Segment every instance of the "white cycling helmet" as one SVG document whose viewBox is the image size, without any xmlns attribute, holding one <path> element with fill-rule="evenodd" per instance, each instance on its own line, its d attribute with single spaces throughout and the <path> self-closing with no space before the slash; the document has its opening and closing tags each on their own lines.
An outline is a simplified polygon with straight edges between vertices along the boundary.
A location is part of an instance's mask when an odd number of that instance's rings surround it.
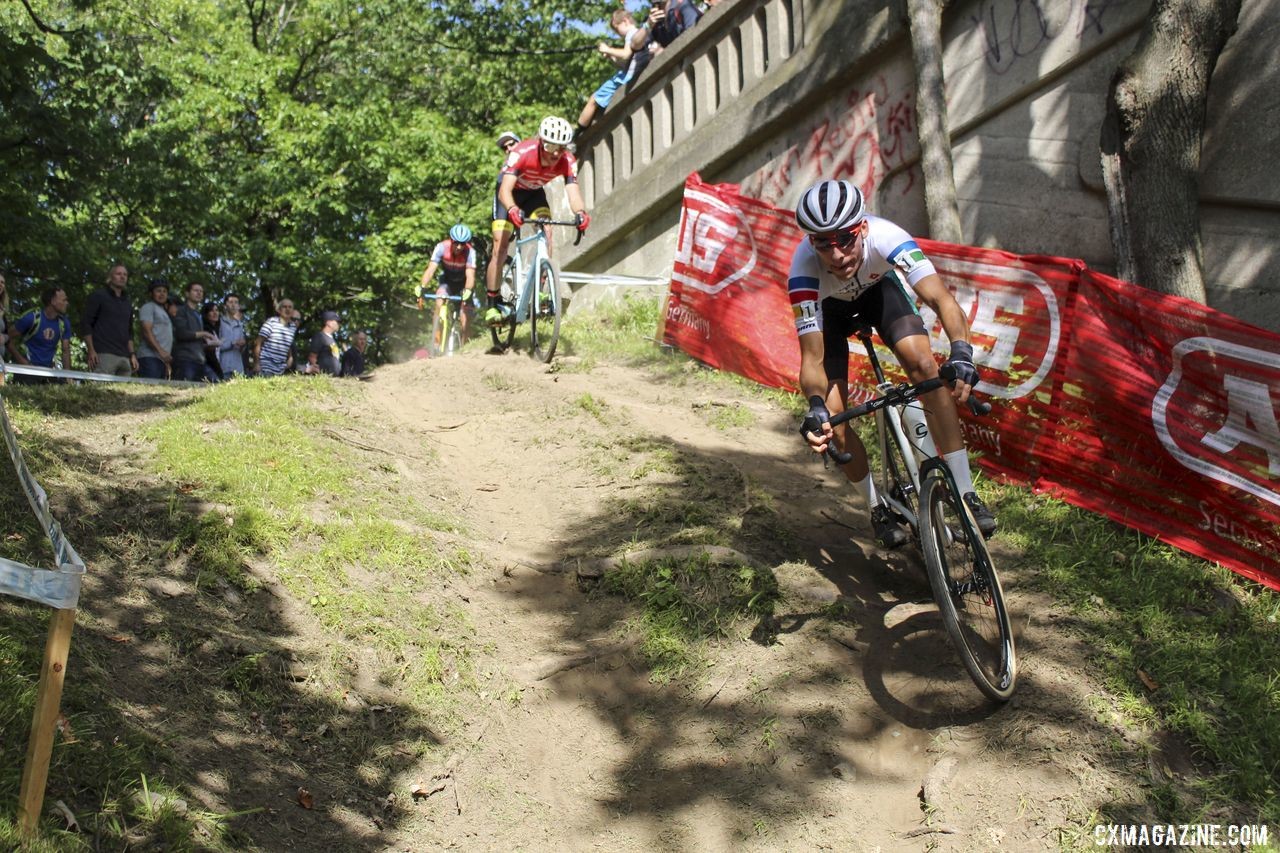
<svg viewBox="0 0 1280 853">
<path fill-rule="evenodd" d="M 539 129 L 539 137 L 546 143 L 568 146 L 573 140 L 573 128 L 566 119 L 555 116 L 548 116 L 542 120 Z"/>
<path fill-rule="evenodd" d="M 801 229 L 809 233 L 826 233 L 850 229 L 865 219 L 866 215 L 863 193 L 850 182 L 842 180 L 822 180 L 805 191 L 795 211 L 796 220 Z"/>
<path fill-rule="evenodd" d="M 502 149 L 507 142 L 517 143 L 520 141 L 520 137 L 515 133 L 508 130 L 499 134 L 496 141 L 497 146 Z"/>
</svg>

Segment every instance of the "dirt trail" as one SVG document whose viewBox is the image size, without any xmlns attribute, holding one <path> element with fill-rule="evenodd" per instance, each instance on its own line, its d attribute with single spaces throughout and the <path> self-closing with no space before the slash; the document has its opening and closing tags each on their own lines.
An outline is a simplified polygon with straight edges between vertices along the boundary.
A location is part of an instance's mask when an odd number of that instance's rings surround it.
<svg viewBox="0 0 1280 853">
<path fill-rule="evenodd" d="M 465 729 L 451 741 L 455 787 L 413 805 L 413 818 L 401 823 L 388 849 L 565 850 L 921 850 L 1060 849 L 1101 804 L 1134 802 L 1134 744 L 1109 722 L 1100 690 L 1083 677 L 1087 650 L 1061 627 L 1069 618 L 1018 591 L 1016 554 L 1001 555 L 1020 634 L 1021 691 L 1006 708 L 988 706 L 956 665 L 931 607 L 922 571 L 907 556 L 878 553 L 864 533 L 864 513 L 834 475 L 804 458 L 788 415 L 744 397 L 753 426 L 715 429 L 699 392 L 625 368 L 600 366 L 577 373 L 570 359 L 554 373 L 522 356 L 465 355 L 383 368 L 367 387 L 368 405 L 357 417 L 412 459 L 400 464 L 409 486 L 449 500 L 470 527 L 485 565 L 456 590 L 487 656 L 476 663 L 485 691 Z M 747 530 L 757 517 L 748 506 L 740 549 L 775 572 L 784 595 L 772 618 L 714 643 L 705 672 L 675 684 L 654 684 L 635 650 L 613 651 L 592 662 L 535 681 L 538 664 L 616 641 L 631 605 L 546 568 L 572 567 L 577 556 L 620 552 L 643 535 L 643 516 L 618 501 L 686 489 L 699 477 L 721 492 L 771 506 L 767 529 Z M 634 448 L 671 448 L 686 464 L 677 473 L 636 474 Z M 919 793 L 927 776 L 936 800 L 925 810 Z M 416 769 L 427 779 L 438 766 Z"/>
</svg>

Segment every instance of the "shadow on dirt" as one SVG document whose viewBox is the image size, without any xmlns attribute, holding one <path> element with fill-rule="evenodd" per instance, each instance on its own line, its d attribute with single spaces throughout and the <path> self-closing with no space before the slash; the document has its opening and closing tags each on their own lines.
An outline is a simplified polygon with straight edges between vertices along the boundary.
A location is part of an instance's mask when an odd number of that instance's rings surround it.
<svg viewBox="0 0 1280 853">
<path fill-rule="evenodd" d="M 1015 717 L 1024 732 L 1045 726 L 1086 729 L 1093 724 L 1077 691 L 1046 692 L 1038 681 L 1039 659 L 1056 666 L 1060 657 L 1052 639 L 1025 632 L 1017 638 L 1023 666 L 1018 696 L 1004 708 L 987 702 L 963 670 L 934 608 L 918 554 L 868 552 L 850 534 L 865 526 L 865 512 L 835 472 L 806 465 L 801 457 L 771 457 L 738 447 L 714 455 L 689 444 L 657 437 L 630 442 L 639 469 L 649 449 L 662 447 L 667 477 L 651 494 L 615 500 L 597 518 L 575 520 L 573 530 L 557 531 L 564 554 L 621 554 L 638 547 L 659 547 L 691 540 L 730 546 L 772 571 L 784 593 L 748 633 L 736 628 L 709 643 L 713 668 L 665 684 L 650 678 L 642 654 L 632 655 L 629 666 L 584 668 L 546 683 L 607 720 L 626 755 L 614 764 L 609 796 L 597 797 L 602 822 L 610 815 L 649 813 L 670 822 L 703 802 L 722 801 L 733 804 L 739 840 L 758 834 L 759 815 L 774 820 L 810 813 L 816 798 L 844 779 L 899 779 L 916 785 L 938 755 L 931 747 L 940 734 L 982 741 L 982 749 L 1006 750 L 1004 727 Z M 585 606 L 568 585 L 532 584 L 508 590 L 522 606 L 556 614 L 566 646 L 601 632 L 597 606 Z M 1015 614 L 1022 609 L 1014 574 L 1006 580 Z M 646 600 L 620 606 L 625 615 L 645 611 Z M 665 838 L 669 842 L 681 832 L 678 821 Z M 906 810 L 919 816 L 918 803 L 905 803 Z"/>
<path fill-rule="evenodd" d="M 55 745 L 45 804 L 60 800 L 80 819 L 80 840 L 95 849 L 192 849 L 191 825 L 148 821 L 138 798 L 143 785 L 154 791 L 175 790 L 189 801 L 191 821 L 209 826 L 236 812 L 226 843 L 233 849 L 382 850 L 382 832 L 398 822 L 393 780 L 441 739 L 421 721 L 421 709 L 351 688 L 359 662 L 335 661 L 346 682 L 320 685 L 302 662 L 301 646 L 314 655 L 315 638 L 300 637 L 285 600 L 268 581 L 254 592 L 221 583 L 197 558 L 198 518 L 210 508 L 152 477 L 116 477 L 113 472 L 128 465 L 116 436 L 52 434 L 44 424 L 23 431 L 24 456 L 49 492 L 57 517 L 89 568 L 80 601 L 62 707 L 67 722 Z M 48 609 L 0 597 L 0 656 L 21 684 L 8 701 L 0 702 L 0 762 L 0 802 L 16 802 Z M 13 396 L 15 405 L 65 415 L 138 414 L 185 405 L 185 399 L 162 394 L 110 395 L 90 391 L 79 398 L 72 394 Z M 48 565 L 43 538 L 7 460 L 0 462 L 0 516 L 6 520 L 0 554 L 36 565 Z M 74 473 L 69 488 L 51 488 L 52 478 L 40 475 L 64 465 Z M 51 807 L 44 825 L 54 829 Z"/>
</svg>

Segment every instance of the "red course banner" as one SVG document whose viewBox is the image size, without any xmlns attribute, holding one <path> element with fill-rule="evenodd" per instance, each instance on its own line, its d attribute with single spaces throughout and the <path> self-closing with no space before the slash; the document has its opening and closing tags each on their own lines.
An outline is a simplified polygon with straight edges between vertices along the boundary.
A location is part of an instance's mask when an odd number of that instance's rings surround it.
<svg viewBox="0 0 1280 853">
<path fill-rule="evenodd" d="M 969 317 L 975 354 L 984 379 L 976 389 L 996 406 L 991 416 L 962 422 L 970 449 L 981 452 L 981 466 L 1008 480 L 1025 483 L 1280 590 L 1280 336 L 1190 301 L 1160 294 L 1092 271 L 1078 260 L 1020 255 L 918 239 Z M 663 339 L 706 363 L 774 387 L 796 389 L 799 352 L 786 286 L 792 251 L 802 236 L 791 213 L 739 194 L 737 186 L 705 184 L 695 173 L 687 179 Z M 859 397 L 871 378 L 865 357 L 856 343 L 851 348 L 852 395 Z M 949 344 L 935 316 L 921 308 L 936 353 L 949 353 Z"/>
</svg>

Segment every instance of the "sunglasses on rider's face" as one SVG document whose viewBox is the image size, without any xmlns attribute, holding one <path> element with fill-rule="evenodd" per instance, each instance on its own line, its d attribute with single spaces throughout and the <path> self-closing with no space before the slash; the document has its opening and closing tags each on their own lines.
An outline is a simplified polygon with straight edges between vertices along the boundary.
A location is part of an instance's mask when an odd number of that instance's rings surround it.
<svg viewBox="0 0 1280 853">
<path fill-rule="evenodd" d="M 861 233 L 861 225 L 849 230 L 829 235 L 810 235 L 809 239 L 814 249 L 818 251 L 831 251 L 837 248 L 847 250 L 854 245 Z"/>
<path fill-rule="evenodd" d="M 544 150 L 549 154 L 560 154 L 565 150 L 566 146 L 560 144 L 548 143 L 544 143 Z"/>
</svg>

